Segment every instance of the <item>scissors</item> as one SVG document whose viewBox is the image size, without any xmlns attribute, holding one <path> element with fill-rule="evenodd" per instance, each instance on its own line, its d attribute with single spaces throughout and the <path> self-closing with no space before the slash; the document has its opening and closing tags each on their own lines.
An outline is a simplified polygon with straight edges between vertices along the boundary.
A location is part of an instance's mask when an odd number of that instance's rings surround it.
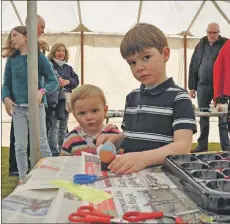
<svg viewBox="0 0 230 224">
<path fill-rule="evenodd" d="M 127 221 L 118 219 L 113 219 L 114 217 L 110 215 L 108 215 L 98 210 L 91 206 L 82 206 L 77 209 L 77 212 L 71 213 L 68 218 L 72 223 L 128 223 Z"/>
<path fill-rule="evenodd" d="M 86 174 L 76 174 L 75 176 L 74 174 L 73 181 L 74 183 L 79 184 L 85 184 L 94 183 L 94 182 L 110 178 L 117 177 L 118 177 L 118 175 L 108 176 L 101 176 Z"/>
<path fill-rule="evenodd" d="M 164 217 L 173 219 L 175 220 L 175 224 L 186 224 L 183 220 L 183 219 L 174 215 L 169 213 L 165 213 L 158 211 L 151 212 L 147 212 L 131 211 L 132 212 L 127 212 L 123 215 L 123 219 L 130 222 L 134 222 L 143 221 L 151 219 L 159 219 Z"/>
<path fill-rule="evenodd" d="M 152 176 L 153 175 L 147 174 L 146 177 L 147 178 L 149 183 L 148 182 L 148 187 L 151 189 L 156 190 L 163 189 L 167 189 L 170 187 L 166 184 L 162 184 L 158 183 L 157 179 Z"/>
</svg>

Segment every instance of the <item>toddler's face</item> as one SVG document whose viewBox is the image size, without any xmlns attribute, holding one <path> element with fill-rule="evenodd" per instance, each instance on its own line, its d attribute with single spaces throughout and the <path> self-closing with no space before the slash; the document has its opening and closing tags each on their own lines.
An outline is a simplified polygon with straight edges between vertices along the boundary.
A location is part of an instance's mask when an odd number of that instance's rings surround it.
<svg viewBox="0 0 230 224">
<path fill-rule="evenodd" d="M 92 136 L 98 134 L 101 130 L 102 125 L 108 109 L 107 105 L 104 105 L 100 97 L 98 96 L 89 96 L 91 97 L 87 97 L 84 99 L 76 101 L 74 105 L 73 112 L 74 110 L 74 115 L 79 124 L 85 133 Z"/>
<path fill-rule="evenodd" d="M 150 48 L 145 48 L 143 52 L 137 52 L 133 55 L 130 56 L 126 59 L 128 64 L 129 64 L 132 72 L 135 78 L 143 84 L 148 85 L 155 85 L 159 83 L 165 76 L 165 62 L 168 60 L 170 52 L 168 47 L 164 47 L 162 55 L 156 48 L 154 48 L 148 47 Z"/>
</svg>

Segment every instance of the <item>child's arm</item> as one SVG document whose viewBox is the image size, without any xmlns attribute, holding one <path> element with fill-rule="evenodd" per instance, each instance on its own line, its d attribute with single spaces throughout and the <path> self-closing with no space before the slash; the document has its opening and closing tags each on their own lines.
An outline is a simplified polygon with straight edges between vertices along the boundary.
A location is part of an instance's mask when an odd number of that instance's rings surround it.
<svg viewBox="0 0 230 224">
<path fill-rule="evenodd" d="M 180 129 L 182 130 L 177 130 L 174 134 L 174 142 L 164 146 L 157 149 L 150 150 L 141 152 L 137 152 L 127 153 L 121 156 L 117 156 L 115 160 L 110 164 L 108 168 L 113 172 L 117 174 L 129 174 L 143 169 L 149 166 L 154 165 L 163 164 L 166 156 L 176 154 L 187 154 L 191 151 L 192 143 L 192 137 L 193 133 L 192 130 Z"/>
<path fill-rule="evenodd" d="M 191 100 L 188 95 L 188 93 L 184 91 L 180 91 L 175 98 L 173 104 L 173 117 L 172 126 L 174 133 L 174 141 L 167 145 L 163 146 L 159 148 L 141 152 L 128 153 L 118 157 L 109 165 L 109 169 L 113 172 L 120 174 L 128 174 L 133 172 L 138 171 L 147 167 L 153 165 L 163 164 L 166 156 L 176 154 L 187 154 L 191 151 L 192 143 L 192 137 L 193 133 L 196 133 L 196 124 L 195 115 Z"/>
<path fill-rule="evenodd" d="M 69 144 L 69 140 L 65 139 L 63 143 L 61 151 L 60 156 L 71 156 L 72 154 L 72 146 L 73 145 Z"/>
<path fill-rule="evenodd" d="M 73 138 L 72 135 L 71 131 L 69 134 L 68 132 L 68 134 L 64 140 L 63 143 L 61 151 L 60 156 L 71 156 L 72 154 L 72 142 L 74 142 L 70 139 Z"/>
<path fill-rule="evenodd" d="M 41 53 L 40 54 L 40 62 L 41 64 L 42 74 L 45 78 L 44 88 L 46 92 L 51 92 L 55 91 L 58 87 L 59 83 L 58 82 L 57 77 L 53 69 L 51 64 L 47 58 Z"/>
<path fill-rule="evenodd" d="M 5 107 L 6 111 L 9 116 L 12 116 L 13 105 L 17 105 L 12 101 L 12 79 L 11 66 L 10 59 L 8 58 L 6 63 L 4 75 L 4 82 L 2 90 L 2 99 L 5 105 Z"/>
<path fill-rule="evenodd" d="M 123 141 L 124 137 L 123 132 L 119 134 L 102 134 L 98 136 L 96 144 L 97 147 L 104 143 L 105 142 L 109 141 L 110 142 L 114 143 L 115 144 L 117 142 Z"/>
<path fill-rule="evenodd" d="M 4 102 L 4 99 L 8 97 L 9 98 L 11 99 L 13 97 L 11 96 L 12 90 L 12 78 L 11 67 L 10 58 L 7 58 L 7 61 L 5 66 L 4 77 L 4 81 L 2 89 L 2 99 Z"/>
</svg>

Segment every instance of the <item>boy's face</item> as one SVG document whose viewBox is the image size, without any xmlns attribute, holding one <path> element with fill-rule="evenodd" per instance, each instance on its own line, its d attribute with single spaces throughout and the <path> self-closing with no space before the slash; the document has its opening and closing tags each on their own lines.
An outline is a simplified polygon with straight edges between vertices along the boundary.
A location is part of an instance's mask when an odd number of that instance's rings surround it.
<svg viewBox="0 0 230 224">
<path fill-rule="evenodd" d="M 155 85 L 164 81 L 166 77 L 165 70 L 165 64 L 168 60 L 169 59 L 170 51 L 168 47 L 164 47 L 162 54 L 155 48 L 149 47 L 150 48 L 145 48 L 143 52 L 139 53 L 138 52 L 126 58 L 127 62 L 130 66 L 132 72 L 135 78 L 143 84 L 146 85 Z"/>
<path fill-rule="evenodd" d="M 74 115 L 79 124 L 85 133 L 92 136 L 98 134 L 101 130 L 102 124 L 106 115 L 108 108 L 108 107 L 104 105 L 100 97 L 98 96 L 91 96 L 89 97 L 85 97 L 87 98 L 81 100 L 77 100 L 75 104 L 74 105 L 73 112 L 74 110 Z"/>
</svg>

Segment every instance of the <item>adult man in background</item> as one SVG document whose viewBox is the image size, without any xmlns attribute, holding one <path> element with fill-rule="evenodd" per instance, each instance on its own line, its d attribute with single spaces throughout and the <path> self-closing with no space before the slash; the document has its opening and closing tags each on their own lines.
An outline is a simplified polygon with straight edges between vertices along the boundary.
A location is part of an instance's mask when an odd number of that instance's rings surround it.
<svg viewBox="0 0 230 224">
<path fill-rule="evenodd" d="M 207 30 L 207 36 L 203 37 L 197 45 L 191 59 L 189 70 L 189 83 L 190 97 L 195 99 L 197 91 L 198 104 L 199 108 L 208 108 L 213 98 L 214 91 L 213 88 L 213 66 L 215 62 L 220 50 L 224 44 L 227 40 L 227 39 L 219 35 L 220 32 L 218 24 L 213 22 L 208 25 Z M 209 120 L 209 117 L 200 117 L 200 136 L 198 139 L 198 146 L 191 152 L 201 152 L 208 151 Z M 228 133 L 228 129 L 226 116 L 219 116 L 219 131 L 221 147 L 223 151 L 230 149 L 230 143 Z"/>
<path fill-rule="evenodd" d="M 18 176 L 18 172 L 16 159 L 15 154 L 15 141 L 13 123 L 13 119 L 11 122 L 10 140 L 10 144 L 9 161 L 9 175 L 12 176 Z M 37 34 L 38 38 L 44 33 L 45 25 L 45 20 L 39 15 L 37 15 Z M 28 145 L 27 150 L 28 160 L 28 164 L 29 168 L 31 168 L 31 164 L 29 159 L 30 155 L 30 149 L 29 138 L 29 134 L 28 137 Z M 44 42 L 39 40 L 39 43 L 41 43 L 41 47 L 43 52 L 46 50 L 48 50 L 48 45 Z M 27 27 L 27 18 L 25 22 L 25 23 Z M 3 56 L 4 58 L 4 53 Z"/>
</svg>

